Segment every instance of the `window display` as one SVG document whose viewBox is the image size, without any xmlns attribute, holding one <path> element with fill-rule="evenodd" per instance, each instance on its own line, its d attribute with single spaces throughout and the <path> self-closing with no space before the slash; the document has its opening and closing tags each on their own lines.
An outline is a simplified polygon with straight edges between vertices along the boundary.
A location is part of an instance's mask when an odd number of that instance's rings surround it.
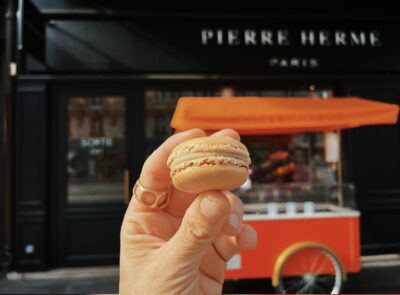
<svg viewBox="0 0 400 295">
<path fill-rule="evenodd" d="M 284 135 L 279 135 L 264 137 L 262 141 L 259 140 L 254 143 L 254 139 L 247 137 L 242 138 L 243 142 L 247 145 L 250 151 L 252 162 L 251 168 L 252 172 L 250 176 L 252 183 L 282 183 L 305 182 L 315 182 L 323 184 L 332 184 L 337 182 L 336 163 L 327 163 L 325 156 L 324 133 L 304 133 L 306 134 Z"/>
</svg>

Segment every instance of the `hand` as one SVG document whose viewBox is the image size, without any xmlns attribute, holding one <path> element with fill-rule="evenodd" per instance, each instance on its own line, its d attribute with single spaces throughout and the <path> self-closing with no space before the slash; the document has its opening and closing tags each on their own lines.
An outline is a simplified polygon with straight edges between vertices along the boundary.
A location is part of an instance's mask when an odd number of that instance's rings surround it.
<svg viewBox="0 0 400 295">
<path fill-rule="evenodd" d="M 230 192 L 211 191 L 202 193 L 198 195 L 188 194 L 173 188 L 169 204 L 163 209 L 155 209 L 145 206 L 133 197 L 126 212 L 121 230 L 120 279 L 120 294 L 150 294 L 154 293 L 183 294 L 216 294 L 222 292 L 226 263 L 238 250 L 255 248 L 257 237 L 255 230 L 250 225 L 242 225 L 243 205 L 239 198 Z M 167 164 L 167 159 L 174 147 L 180 143 L 193 138 L 206 136 L 205 131 L 198 129 L 194 129 L 176 134 L 167 139 L 145 162 L 140 176 L 140 182 L 144 187 L 158 191 L 166 191 L 171 181 Z M 210 136 L 230 136 L 240 141 L 239 133 L 229 129 L 224 129 Z M 154 195 L 148 194 L 143 196 L 142 202 L 149 204 L 154 203 Z"/>
</svg>

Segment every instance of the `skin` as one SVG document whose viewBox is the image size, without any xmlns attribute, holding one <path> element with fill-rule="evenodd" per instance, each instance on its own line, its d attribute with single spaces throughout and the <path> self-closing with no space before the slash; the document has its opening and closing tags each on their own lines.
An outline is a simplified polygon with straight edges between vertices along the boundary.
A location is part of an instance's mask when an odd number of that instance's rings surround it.
<svg viewBox="0 0 400 295">
<path fill-rule="evenodd" d="M 163 209 L 153 209 L 146 206 L 133 197 L 126 211 L 121 229 L 120 276 L 119 290 L 121 294 L 218 294 L 222 292 L 226 262 L 240 250 L 252 249 L 256 246 L 257 234 L 251 226 L 242 224 L 243 205 L 239 198 L 230 192 L 212 191 L 202 193 L 198 195 L 185 193 L 173 188 L 168 206 Z M 169 169 L 166 164 L 169 155 L 177 144 L 190 139 L 207 136 L 202 129 L 193 129 L 172 136 L 163 143 L 145 162 L 140 177 L 140 182 L 144 187 L 159 191 L 165 191 L 171 182 Z M 210 136 L 229 136 L 240 141 L 239 133 L 230 129 L 224 129 Z M 151 194 L 143 195 L 143 203 L 152 204 L 155 200 Z"/>
</svg>

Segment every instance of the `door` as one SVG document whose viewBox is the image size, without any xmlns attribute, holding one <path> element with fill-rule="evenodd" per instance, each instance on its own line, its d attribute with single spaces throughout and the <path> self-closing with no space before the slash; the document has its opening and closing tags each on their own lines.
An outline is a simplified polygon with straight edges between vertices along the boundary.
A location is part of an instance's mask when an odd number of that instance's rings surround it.
<svg viewBox="0 0 400 295">
<path fill-rule="evenodd" d="M 51 171 L 57 171 L 53 177 L 50 201 L 51 238 L 52 266 L 65 266 L 117 264 L 119 255 L 119 237 L 120 227 L 132 187 L 132 179 L 136 178 L 144 157 L 143 146 L 143 95 L 138 95 L 134 88 L 125 85 L 112 83 L 99 83 L 95 85 L 71 84 L 55 85 L 52 101 L 54 105 L 53 134 L 54 157 Z"/>
</svg>

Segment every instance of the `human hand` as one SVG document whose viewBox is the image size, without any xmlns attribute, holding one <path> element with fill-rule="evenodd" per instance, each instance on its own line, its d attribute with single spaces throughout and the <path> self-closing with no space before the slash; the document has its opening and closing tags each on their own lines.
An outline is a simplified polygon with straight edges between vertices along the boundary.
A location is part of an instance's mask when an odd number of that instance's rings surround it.
<svg viewBox="0 0 400 295">
<path fill-rule="evenodd" d="M 239 198 L 230 192 L 211 191 L 202 193 L 198 195 L 190 194 L 172 188 L 169 205 L 162 209 L 155 209 L 144 205 L 133 196 L 126 212 L 121 229 L 120 276 L 120 294 L 164 294 L 214 294 L 221 293 L 224 279 L 224 273 L 227 261 L 240 250 L 252 249 L 256 246 L 257 234 L 250 225 L 242 224 L 243 205 Z M 166 191 L 171 182 L 167 160 L 174 147 L 180 143 L 194 138 L 206 136 L 205 132 L 200 129 L 194 129 L 175 134 L 166 140 L 145 162 L 140 177 L 140 183 L 146 188 L 158 191 Z M 210 136 L 230 136 L 236 140 L 240 140 L 238 133 L 230 129 L 224 129 Z M 142 201 L 150 205 L 155 202 L 153 194 L 143 195 Z"/>
</svg>

